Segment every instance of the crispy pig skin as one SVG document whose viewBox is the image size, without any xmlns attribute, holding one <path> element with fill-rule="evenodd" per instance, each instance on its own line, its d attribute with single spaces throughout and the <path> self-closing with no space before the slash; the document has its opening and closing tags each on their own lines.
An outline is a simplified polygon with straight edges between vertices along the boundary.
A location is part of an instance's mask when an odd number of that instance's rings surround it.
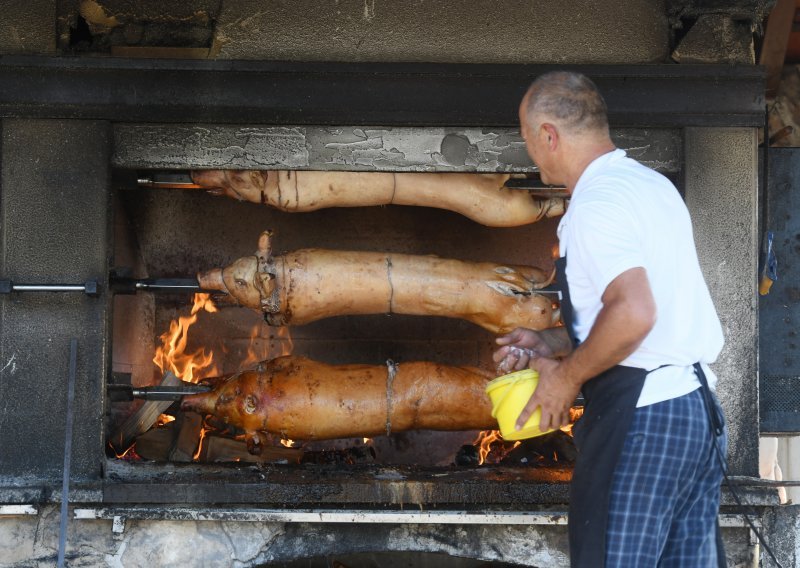
<svg viewBox="0 0 800 568">
<path fill-rule="evenodd" d="M 485 392 L 485 386 L 494 377 L 476 368 L 448 366 L 430 362 L 410 362 L 397 365 L 330 365 L 301 357 L 283 356 L 261 364 L 257 369 L 241 372 L 218 383 L 211 392 L 185 396 L 181 405 L 182 409 L 212 415 L 247 432 L 248 441 L 257 446 L 262 443 L 264 432 L 295 440 L 318 440 L 379 435 L 391 432 L 420 429 L 457 431 L 496 428 L 496 422 L 491 415 L 491 402 Z"/>
<path fill-rule="evenodd" d="M 557 321 L 551 298 L 536 291 L 551 280 L 542 270 L 532 267 L 503 265 L 487 262 L 472 262 L 428 256 L 374 252 L 303 249 L 273 257 L 271 253 L 271 233 L 263 232 L 259 240 L 259 248 L 254 256 L 240 258 L 230 265 L 197 274 L 201 288 L 224 291 L 244 306 L 264 311 L 268 322 L 273 325 L 300 325 L 332 316 L 388 313 L 441 316 L 468 320 L 494 333 L 508 333 L 518 326 L 537 330 L 552 327 Z"/>
<path fill-rule="evenodd" d="M 269 206 L 283 211 L 304 212 L 326 208 L 386 205 L 391 204 L 434 207 L 454 211 L 486 226 L 511 227 L 532 223 L 546 217 L 564 214 L 566 202 L 563 198 L 535 199 L 528 192 L 504 188 L 510 174 L 493 174 L 422 172 L 362 172 L 316 171 L 199 170 L 192 172 L 193 181 L 213 193 Z"/>
</svg>

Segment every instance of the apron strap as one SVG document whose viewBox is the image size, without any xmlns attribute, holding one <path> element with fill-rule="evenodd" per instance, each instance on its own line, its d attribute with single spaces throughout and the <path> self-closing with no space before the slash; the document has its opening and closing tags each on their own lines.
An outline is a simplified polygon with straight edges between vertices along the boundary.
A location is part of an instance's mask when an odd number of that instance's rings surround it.
<svg viewBox="0 0 800 568">
<path fill-rule="evenodd" d="M 725 423 L 724 418 L 718 407 L 714 401 L 712 392 L 705 374 L 699 361 L 693 365 L 696 374 L 701 384 L 701 389 L 706 408 L 710 426 L 715 436 L 718 437 L 723 435 Z M 723 468 L 727 470 L 727 465 L 723 463 Z"/>
<path fill-rule="evenodd" d="M 566 272 L 567 257 L 563 256 L 555 259 L 556 279 L 554 286 L 559 292 L 561 319 L 572 343 L 573 347 L 577 347 L 579 343 L 574 330 L 574 318 L 573 307 L 571 302 Z"/>
</svg>

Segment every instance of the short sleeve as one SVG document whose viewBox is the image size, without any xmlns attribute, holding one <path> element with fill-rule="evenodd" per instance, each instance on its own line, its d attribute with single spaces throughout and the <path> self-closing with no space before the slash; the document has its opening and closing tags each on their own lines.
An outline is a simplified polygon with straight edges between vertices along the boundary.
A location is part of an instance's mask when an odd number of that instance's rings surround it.
<svg viewBox="0 0 800 568">
<path fill-rule="evenodd" d="M 640 237 L 639 222 L 624 205 L 610 200 L 594 199 L 583 203 L 572 213 L 570 246 L 567 252 L 571 264 L 575 260 L 595 288 L 596 292 L 601 296 L 609 284 L 618 276 L 629 269 L 645 266 L 644 261 L 643 244 Z"/>
</svg>

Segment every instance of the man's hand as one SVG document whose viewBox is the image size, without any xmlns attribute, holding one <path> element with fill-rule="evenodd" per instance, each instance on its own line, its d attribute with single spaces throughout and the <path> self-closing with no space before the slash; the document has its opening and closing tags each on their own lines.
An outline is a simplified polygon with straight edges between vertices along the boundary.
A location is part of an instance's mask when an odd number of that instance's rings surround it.
<svg viewBox="0 0 800 568">
<path fill-rule="evenodd" d="M 537 356 L 552 357 L 554 352 L 545 341 L 540 332 L 522 328 L 517 328 L 508 334 L 497 338 L 496 343 L 501 346 L 493 355 L 499 373 L 506 373 L 527 369 L 532 358 Z"/>
<path fill-rule="evenodd" d="M 546 357 L 551 358 L 566 355 L 571 349 L 571 343 L 564 328 L 560 327 L 538 331 L 522 328 L 517 328 L 508 334 L 497 338 L 496 343 L 501 346 L 492 356 L 500 373 L 522 370 L 529 367 L 530 360 L 535 357 Z"/>
<path fill-rule="evenodd" d="M 535 357 L 530 362 L 529 367 L 539 373 L 539 381 L 536 389 L 519 416 L 516 423 L 516 429 L 521 430 L 538 405 L 541 407 L 541 417 L 539 428 L 542 432 L 568 425 L 570 417 L 569 410 L 579 392 L 581 385 L 564 374 L 564 366 L 556 360 L 544 357 Z"/>
<path fill-rule="evenodd" d="M 569 423 L 569 410 L 581 386 L 572 386 L 559 370 L 559 364 L 553 357 L 565 355 L 571 350 L 571 343 L 564 328 L 556 328 L 538 331 L 522 328 L 518 328 L 508 334 L 497 338 L 496 343 L 501 346 L 492 357 L 497 364 L 498 372 L 505 373 L 531 368 L 539 372 L 539 382 L 536 390 L 517 419 L 516 428 L 521 430 L 538 405 L 542 407 L 542 414 L 539 428 L 543 431 L 558 428 Z"/>
</svg>

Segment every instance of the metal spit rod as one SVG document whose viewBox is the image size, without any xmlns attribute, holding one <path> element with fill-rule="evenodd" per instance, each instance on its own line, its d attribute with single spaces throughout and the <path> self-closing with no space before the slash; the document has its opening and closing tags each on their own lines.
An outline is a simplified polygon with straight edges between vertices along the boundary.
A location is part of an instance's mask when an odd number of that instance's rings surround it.
<svg viewBox="0 0 800 568">
<path fill-rule="evenodd" d="M 155 292 L 189 292 L 222 294 L 222 292 L 215 290 L 205 290 L 201 288 L 197 278 L 161 278 L 137 279 L 119 276 L 112 274 L 109 281 L 109 285 L 112 291 L 117 294 L 133 294 L 140 291 Z"/>
<path fill-rule="evenodd" d="M 183 396 L 194 394 L 208 393 L 211 389 L 211 385 L 186 383 L 185 382 L 181 385 L 177 386 L 162 386 L 136 387 L 129 385 L 107 385 L 107 391 L 111 401 L 130 401 L 137 398 L 146 400 L 157 401 L 176 401 L 181 400 Z"/>
<path fill-rule="evenodd" d="M 203 290 L 196 278 L 165 278 L 137 279 L 121 277 L 112 275 L 109 281 L 109 287 L 114 293 L 123 294 L 133 294 L 138 291 L 161 292 L 191 292 L 223 294 L 223 292 L 216 290 Z M 6 294 L 24 292 L 81 292 L 91 296 L 98 296 L 100 292 L 100 286 L 97 280 L 90 280 L 82 284 L 51 284 L 15 283 L 8 279 L 0 279 L 0 294 Z"/>
</svg>

